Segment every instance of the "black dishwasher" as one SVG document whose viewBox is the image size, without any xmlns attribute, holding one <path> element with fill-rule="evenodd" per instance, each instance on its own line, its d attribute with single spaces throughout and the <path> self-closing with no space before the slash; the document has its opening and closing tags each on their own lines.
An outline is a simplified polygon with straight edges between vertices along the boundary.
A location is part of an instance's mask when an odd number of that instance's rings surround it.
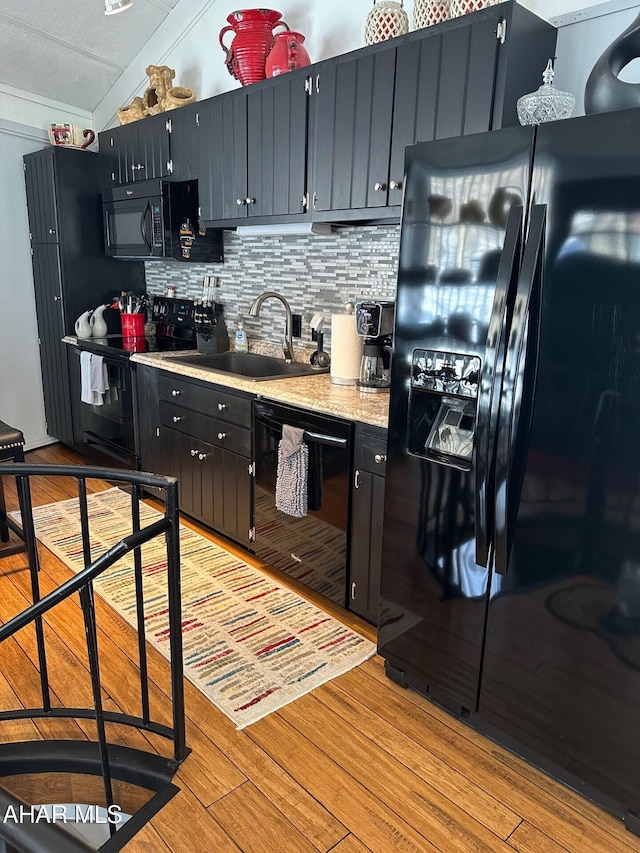
<svg viewBox="0 0 640 853">
<path fill-rule="evenodd" d="M 274 403 L 254 401 L 254 420 L 255 501 L 254 505 L 255 555 L 343 607 L 347 604 L 349 504 L 353 423 Z M 304 442 L 308 447 L 307 515 L 301 518 L 288 515 L 276 508 L 275 495 L 278 464 L 278 448 L 284 424 L 304 430 Z"/>
</svg>

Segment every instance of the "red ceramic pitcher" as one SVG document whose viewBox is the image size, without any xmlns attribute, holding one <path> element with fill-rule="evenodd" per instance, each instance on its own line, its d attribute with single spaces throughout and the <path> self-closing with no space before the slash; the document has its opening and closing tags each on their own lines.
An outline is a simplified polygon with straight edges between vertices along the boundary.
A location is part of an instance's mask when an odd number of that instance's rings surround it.
<svg viewBox="0 0 640 853">
<path fill-rule="evenodd" d="M 231 75 L 246 85 L 266 79 L 265 67 L 266 60 L 274 44 L 273 29 L 277 26 L 283 26 L 289 29 L 287 24 L 281 21 L 281 12 L 268 9 L 247 9 L 232 12 L 227 18 L 229 24 L 220 31 L 219 42 L 226 55 L 225 63 Z M 236 33 L 229 48 L 224 44 L 223 38 L 230 31 Z"/>
<path fill-rule="evenodd" d="M 273 77 L 308 65 L 312 62 L 304 45 L 305 37 L 300 32 L 287 31 L 275 34 L 275 43 L 267 58 L 265 68 L 267 77 Z"/>
</svg>

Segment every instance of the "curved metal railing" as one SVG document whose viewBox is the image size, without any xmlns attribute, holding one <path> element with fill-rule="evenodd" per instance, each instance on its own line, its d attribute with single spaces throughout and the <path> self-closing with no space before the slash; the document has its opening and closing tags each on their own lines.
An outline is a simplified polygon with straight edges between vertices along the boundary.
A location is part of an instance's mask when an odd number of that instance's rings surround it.
<svg viewBox="0 0 640 853">
<path fill-rule="evenodd" d="M 32 602 L 27 608 L 0 627 L 0 644 L 31 623 L 35 626 L 42 706 L 0 711 L 0 721 L 44 717 L 60 717 L 95 720 L 106 806 L 113 806 L 112 776 L 105 727 L 106 722 L 129 725 L 170 739 L 173 744 L 173 756 L 167 765 L 171 775 L 186 755 L 182 638 L 178 493 L 176 478 L 118 469 L 84 466 L 13 463 L 0 465 L 0 476 L 15 477 L 20 508 L 22 532 L 28 555 Z M 100 676 L 99 642 L 92 582 L 112 565 L 129 553 L 133 553 L 135 594 L 138 635 L 138 661 L 140 676 L 139 713 L 104 711 Z M 38 552 L 31 493 L 31 481 L 33 477 L 73 478 L 77 485 L 84 569 L 44 596 L 40 595 Z M 149 699 L 149 682 L 144 613 L 142 545 L 163 534 L 166 538 L 172 717 L 172 726 L 152 720 Z M 93 708 L 52 707 L 46 639 L 43 627 L 43 616 L 75 593 L 79 592 L 83 615 L 93 702 Z M 91 479 L 127 485 L 131 500 L 131 532 L 94 560 L 91 555 L 90 522 L 87 500 L 87 483 Z M 165 497 L 165 509 L 161 519 L 140 528 L 140 503 L 145 486 L 163 490 Z"/>
</svg>

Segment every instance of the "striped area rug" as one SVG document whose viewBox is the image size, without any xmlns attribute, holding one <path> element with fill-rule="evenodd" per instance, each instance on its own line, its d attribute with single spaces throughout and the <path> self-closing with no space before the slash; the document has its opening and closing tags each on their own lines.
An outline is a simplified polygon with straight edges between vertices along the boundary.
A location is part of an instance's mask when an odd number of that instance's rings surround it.
<svg viewBox="0 0 640 853">
<path fill-rule="evenodd" d="M 180 525 L 182 600 L 185 676 L 241 729 L 372 657 L 377 649 L 373 644 L 309 602 L 185 526 Z M 34 508 L 37 538 L 74 572 L 83 569 L 78 502 L 74 499 Z M 168 658 L 168 622 L 166 584 L 166 551 L 163 537 L 143 547 L 145 618 L 148 641 Z M 116 487 L 88 496 L 93 559 L 130 532 L 130 496 Z M 133 559 L 131 555 L 115 564 L 94 582 L 95 591 L 133 626 L 137 627 L 134 596 Z M 158 518 L 161 513 L 141 503 L 141 527 Z"/>
</svg>

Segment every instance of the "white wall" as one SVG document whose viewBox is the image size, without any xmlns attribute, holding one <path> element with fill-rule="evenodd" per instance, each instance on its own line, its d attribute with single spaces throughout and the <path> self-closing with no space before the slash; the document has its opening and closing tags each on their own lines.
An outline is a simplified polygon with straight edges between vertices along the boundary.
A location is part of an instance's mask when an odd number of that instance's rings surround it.
<svg viewBox="0 0 640 853">
<path fill-rule="evenodd" d="M 42 130 L 0 120 L 0 257 L 3 261 L 0 281 L 0 419 L 23 431 L 28 447 L 38 447 L 48 442 L 45 424 L 33 282 L 22 158 L 24 154 L 42 148 L 45 136 Z"/>
</svg>

